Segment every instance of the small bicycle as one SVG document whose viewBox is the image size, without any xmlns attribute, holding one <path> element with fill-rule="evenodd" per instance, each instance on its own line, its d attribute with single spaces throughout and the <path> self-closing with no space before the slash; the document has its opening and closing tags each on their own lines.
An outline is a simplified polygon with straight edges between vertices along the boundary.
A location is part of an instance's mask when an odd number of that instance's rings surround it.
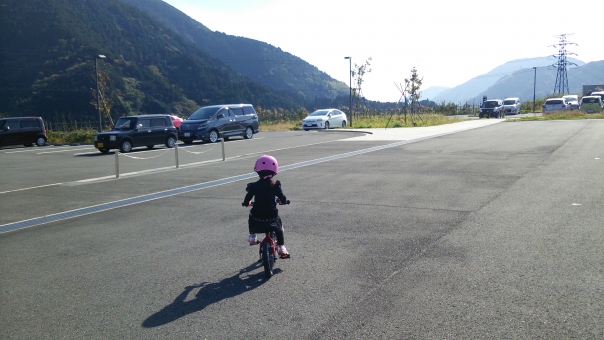
<svg viewBox="0 0 604 340">
<path fill-rule="evenodd" d="M 265 233 L 264 239 L 259 243 L 259 254 L 260 258 L 259 261 L 263 264 L 265 275 L 269 278 L 273 277 L 274 271 L 274 265 L 276 261 L 279 257 L 277 249 L 276 235 L 274 231 Z M 284 203 L 281 203 L 277 198 L 277 202 L 279 205 L 290 204 L 290 200 L 288 200 Z M 253 205 L 253 201 L 249 204 Z"/>
</svg>

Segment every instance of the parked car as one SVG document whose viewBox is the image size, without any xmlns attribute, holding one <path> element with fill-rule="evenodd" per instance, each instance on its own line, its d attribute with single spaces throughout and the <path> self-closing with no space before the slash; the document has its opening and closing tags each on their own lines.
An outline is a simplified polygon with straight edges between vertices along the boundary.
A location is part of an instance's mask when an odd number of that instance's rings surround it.
<svg viewBox="0 0 604 340">
<path fill-rule="evenodd" d="M 578 95 L 566 95 L 562 97 L 566 102 L 566 105 L 567 103 L 569 109 L 572 110 L 579 109 L 580 104 Z"/>
<path fill-rule="evenodd" d="M 345 113 L 339 110 L 335 109 L 321 109 L 315 111 L 302 120 L 302 128 L 306 131 L 313 129 L 326 129 L 338 127 L 346 127 L 347 123 L 347 118 Z"/>
<path fill-rule="evenodd" d="M 505 114 L 503 101 L 499 99 L 493 99 L 491 100 L 487 100 L 483 102 L 480 108 L 479 118 L 492 118 L 490 117 L 499 118 L 504 118 Z"/>
<path fill-rule="evenodd" d="M 34 143 L 38 146 L 45 146 L 47 139 L 46 131 L 42 117 L 13 117 L 11 118 L 0 118 L 0 147 L 12 145 L 23 145 L 28 147 L 33 145 Z"/>
<path fill-rule="evenodd" d="M 186 119 L 182 123 L 179 132 L 179 139 L 186 144 L 191 144 L 194 140 L 208 141 L 212 143 L 216 142 L 221 138 L 227 141 L 230 137 L 237 136 L 241 136 L 246 139 L 251 139 L 253 135 L 259 132 L 259 127 L 258 116 L 251 104 L 225 104 L 202 107 L 193 113 Z"/>
<path fill-rule="evenodd" d="M 565 111 L 569 108 L 566 102 L 563 98 L 550 98 L 545 101 L 542 107 L 542 112 L 544 113 L 558 111 Z"/>
<path fill-rule="evenodd" d="M 115 122 L 114 126 L 110 131 L 97 133 L 94 138 L 94 145 L 101 153 L 107 153 L 112 149 L 118 149 L 123 153 L 129 152 L 136 147 L 145 146 L 150 149 L 157 145 L 162 144 L 169 148 L 174 148 L 177 140 L 177 130 L 173 125 L 172 121 L 169 115 L 165 114 L 152 114 L 148 115 L 137 115 L 121 117 Z"/>
<path fill-rule="evenodd" d="M 579 109 L 584 112 L 589 113 L 600 113 L 603 111 L 603 107 L 604 105 L 602 101 L 602 98 L 598 96 L 584 96 L 581 100 L 580 108 Z"/>
<path fill-rule="evenodd" d="M 603 103 L 604 101 L 604 91 L 595 91 L 597 92 L 593 92 L 589 95 L 592 96 L 597 96 L 601 97 Z"/>
<path fill-rule="evenodd" d="M 520 114 L 521 112 L 521 103 L 519 98 L 513 97 L 515 98 L 506 98 L 503 100 L 504 110 L 505 110 L 505 114 Z"/>
<path fill-rule="evenodd" d="M 175 128 L 179 129 L 183 120 L 183 119 L 175 115 L 171 114 L 170 117 Z"/>
</svg>

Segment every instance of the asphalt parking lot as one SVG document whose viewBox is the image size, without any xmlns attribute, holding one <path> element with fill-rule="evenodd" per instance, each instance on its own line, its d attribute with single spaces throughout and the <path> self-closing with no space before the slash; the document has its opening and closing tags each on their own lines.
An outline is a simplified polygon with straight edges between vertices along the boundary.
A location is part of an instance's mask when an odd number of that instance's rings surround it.
<svg viewBox="0 0 604 340">
<path fill-rule="evenodd" d="M 120 159 L 121 178 L 115 179 L 114 154 L 103 155 L 93 150 L 54 147 L 1 150 L 3 185 L 0 194 L 0 226 L 66 212 L 65 218 L 0 233 L 0 337 L 7 339 L 42 338 L 218 338 L 246 339 L 250 337 L 315 339 L 468 338 L 599 338 L 604 336 L 602 294 L 603 195 L 602 159 L 604 123 L 597 121 L 499 122 L 495 120 L 478 120 L 446 127 L 354 132 L 345 131 L 262 133 L 247 141 L 235 140 L 225 143 L 226 161 L 219 147 L 202 143 L 179 153 L 181 168 L 175 168 L 174 150 L 139 151 Z M 283 170 L 278 176 L 292 205 L 279 208 L 286 227 L 286 241 L 293 259 L 277 262 L 277 274 L 267 281 L 257 262 L 257 249 L 246 245 L 246 209 L 240 206 L 246 183 L 254 180 L 253 161 L 263 152 L 276 156 Z M 116 205 L 96 212 L 69 213 L 109 203 Z"/>
</svg>

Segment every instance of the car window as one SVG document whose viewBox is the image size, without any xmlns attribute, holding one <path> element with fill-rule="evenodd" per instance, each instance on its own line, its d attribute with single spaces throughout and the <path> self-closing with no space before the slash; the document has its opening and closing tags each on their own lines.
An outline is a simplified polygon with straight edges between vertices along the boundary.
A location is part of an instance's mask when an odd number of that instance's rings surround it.
<svg viewBox="0 0 604 340">
<path fill-rule="evenodd" d="M 231 108 L 232 113 L 236 116 L 244 115 L 244 112 L 242 108 Z"/>
<path fill-rule="evenodd" d="M 22 119 L 21 122 L 21 128 L 32 128 L 37 127 L 36 121 L 33 119 Z"/>
<path fill-rule="evenodd" d="M 563 101 L 559 99 L 557 100 L 549 100 L 545 103 L 551 105 L 556 105 L 563 104 Z"/>
<path fill-rule="evenodd" d="M 325 116 L 327 115 L 329 111 L 327 110 L 318 110 L 309 115 L 312 116 Z"/>
<path fill-rule="evenodd" d="M 202 107 L 196 111 L 187 118 L 190 120 L 200 120 L 209 119 L 218 111 L 218 107 Z"/>
<path fill-rule="evenodd" d="M 598 103 L 599 101 L 595 98 L 583 98 L 582 101 L 582 103 Z"/>
<path fill-rule="evenodd" d="M 151 127 L 161 127 L 165 126 L 165 118 L 161 117 L 162 118 L 155 118 L 151 119 Z"/>
<path fill-rule="evenodd" d="M 505 105 L 513 105 L 517 102 L 514 100 L 507 100 L 502 103 Z"/>
<path fill-rule="evenodd" d="M 114 129 L 130 129 L 132 124 L 133 118 L 119 118 L 115 124 Z"/>
<path fill-rule="evenodd" d="M 256 113 L 254 109 L 252 108 L 254 107 L 248 106 L 243 106 L 243 110 L 244 114 L 254 114 Z"/>
<path fill-rule="evenodd" d="M 225 118 L 229 118 L 230 116 L 230 111 L 228 109 L 224 108 L 222 109 L 220 109 L 217 113 L 217 117 L 222 114 Z"/>
<path fill-rule="evenodd" d="M 7 123 L 7 127 L 11 129 L 19 129 L 20 127 L 20 120 L 9 120 Z"/>
<path fill-rule="evenodd" d="M 0 129 L 4 129 L 4 125 L 5 127 L 6 120 L 0 120 Z"/>
<path fill-rule="evenodd" d="M 144 128 L 149 128 L 151 126 L 150 121 L 150 119 L 139 119 L 136 126 Z"/>
</svg>

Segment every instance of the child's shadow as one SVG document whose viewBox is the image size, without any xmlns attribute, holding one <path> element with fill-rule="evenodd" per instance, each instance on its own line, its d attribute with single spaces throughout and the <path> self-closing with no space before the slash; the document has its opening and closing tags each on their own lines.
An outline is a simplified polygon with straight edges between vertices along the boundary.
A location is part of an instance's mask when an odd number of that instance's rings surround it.
<svg viewBox="0 0 604 340">
<path fill-rule="evenodd" d="M 202 310 L 208 306 L 219 301 L 239 295 L 258 287 L 267 281 L 264 271 L 251 275 L 242 275 L 256 269 L 262 265 L 258 262 L 256 262 L 251 265 L 243 269 L 238 273 L 233 276 L 216 283 L 202 283 L 198 285 L 187 286 L 182 293 L 177 296 L 173 302 L 149 317 L 142 324 L 143 327 L 148 328 L 160 326 L 166 324 L 186 315 Z M 196 288 L 200 288 L 193 300 L 185 301 L 190 292 Z M 280 271 L 275 268 L 275 275 Z"/>
</svg>

